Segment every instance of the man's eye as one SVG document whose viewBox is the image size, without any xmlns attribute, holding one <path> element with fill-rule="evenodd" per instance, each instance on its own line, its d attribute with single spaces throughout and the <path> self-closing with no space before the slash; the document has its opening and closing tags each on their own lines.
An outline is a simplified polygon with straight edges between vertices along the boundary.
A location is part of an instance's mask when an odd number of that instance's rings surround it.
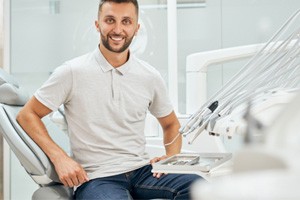
<svg viewBox="0 0 300 200">
<path fill-rule="evenodd" d="M 106 23 L 110 24 L 114 23 L 114 19 L 106 19 Z"/>
<path fill-rule="evenodd" d="M 123 24 L 126 25 L 127 25 L 131 24 L 131 20 L 127 19 L 125 20 L 123 20 Z"/>
</svg>

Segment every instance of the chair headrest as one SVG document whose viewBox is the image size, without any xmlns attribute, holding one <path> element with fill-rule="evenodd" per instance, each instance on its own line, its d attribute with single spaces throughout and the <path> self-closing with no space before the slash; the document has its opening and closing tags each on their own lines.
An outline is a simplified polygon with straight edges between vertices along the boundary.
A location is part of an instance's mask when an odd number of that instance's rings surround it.
<svg viewBox="0 0 300 200">
<path fill-rule="evenodd" d="M 0 103 L 6 104 L 9 105 L 16 105 L 20 106 L 25 105 L 29 98 L 28 94 L 22 90 L 19 86 L 18 82 L 9 74 L 0 68 Z"/>
</svg>

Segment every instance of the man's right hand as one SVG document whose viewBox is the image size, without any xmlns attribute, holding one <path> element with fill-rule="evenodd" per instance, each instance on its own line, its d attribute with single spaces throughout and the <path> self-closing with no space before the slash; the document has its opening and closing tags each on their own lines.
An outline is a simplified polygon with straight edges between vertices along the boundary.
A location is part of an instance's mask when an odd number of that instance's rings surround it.
<svg viewBox="0 0 300 200">
<path fill-rule="evenodd" d="M 58 175 L 60 180 L 65 186 L 72 187 L 77 186 L 89 180 L 87 174 L 80 164 L 76 162 L 65 153 L 52 139 L 49 135 L 47 130 L 44 124 L 41 119 L 53 111 L 40 102 L 33 96 L 26 104 L 21 110 L 18 114 L 17 120 L 20 125 L 24 130 L 44 152 L 52 162 Z"/>
<path fill-rule="evenodd" d="M 79 163 L 78 163 L 68 156 L 65 156 L 61 158 L 57 158 L 53 163 L 55 167 L 55 169 L 58 175 L 61 182 L 66 186 L 71 187 L 78 186 L 88 181 L 89 181 L 89 179 L 86 172 Z"/>
</svg>

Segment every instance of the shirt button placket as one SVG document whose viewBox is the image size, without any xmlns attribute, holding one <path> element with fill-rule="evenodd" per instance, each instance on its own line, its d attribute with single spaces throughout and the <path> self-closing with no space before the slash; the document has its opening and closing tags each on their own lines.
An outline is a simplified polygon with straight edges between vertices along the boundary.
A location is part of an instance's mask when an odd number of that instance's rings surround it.
<svg viewBox="0 0 300 200">
<path fill-rule="evenodd" d="M 113 85 L 112 83 L 113 89 L 112 87 L 113 93 L 113 100 L 117 103 L 119 100 L 120 96 L 119 77 L 118 71 L 115 69 L 112 70 L 112 75 Z"/>
</svg>

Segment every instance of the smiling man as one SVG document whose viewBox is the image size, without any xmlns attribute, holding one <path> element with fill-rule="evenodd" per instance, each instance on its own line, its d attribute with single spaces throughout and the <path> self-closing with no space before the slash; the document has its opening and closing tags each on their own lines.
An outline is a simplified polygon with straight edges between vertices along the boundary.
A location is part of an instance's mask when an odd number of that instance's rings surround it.
<svg viewBox="0 0 300 200">
<path fill-rule="evenodd" d="M 138 24 L 136 16 L 138 16 L 138 10 L 130 4 L 123 4 L 117 7 L 110 3 L 108 4 L 100 4 L 99 8 L 98 21 L 95 22 L 98 31 L 100 32 L 101 42 L 100 48 L 101 52 L 105 54 L 110 52 L 119 53 L 125 52 L 123 53 L 128 54 L 128 48 L 131 43 L 133 38 L 136 34 L 139 28 L 139 24 Z M 135 16 L 131 16 L 133 12 L 137 12 Z"/>
<path fill-rule="evenodd" d="M 147 199 L 151 198 L 178 199 L 189 199 L 189 187 L 199 176 L 195 175 L 151 174 L 151 164 L 172 155 L 179 153 L 181 149 L 181 136 L 178 131 L 180 125 L 171 105 L 164 82 L 157 70 L 145 62 L 140 60 L 130 53 L 129 47 L 133 38 L 139 30 L 138 17 L 138 2 L 134 0 L 100 0 L 98 18 L 95 25 L 100 35 L 100 43 L 94 51 L 66 62 L 55 71 L 18 114 L 17 120 L 30 137 L 36 142 L 47 155 L 54 165 L 61 182 L 66 186 L 75 188 L 75 199 Z M 64 152 L 50 137 L 41 119 L 49 113 L 58 109 L 62 104 L 64 105 L 72 153 L 71 157 Z M 158 158 L 150 159 L 145 151 L 145 145 L 146 141 L 144 136 L 145 118 L 148 111 L 157 118 L 163 130 L 166 155 Z"/>
</svg>

